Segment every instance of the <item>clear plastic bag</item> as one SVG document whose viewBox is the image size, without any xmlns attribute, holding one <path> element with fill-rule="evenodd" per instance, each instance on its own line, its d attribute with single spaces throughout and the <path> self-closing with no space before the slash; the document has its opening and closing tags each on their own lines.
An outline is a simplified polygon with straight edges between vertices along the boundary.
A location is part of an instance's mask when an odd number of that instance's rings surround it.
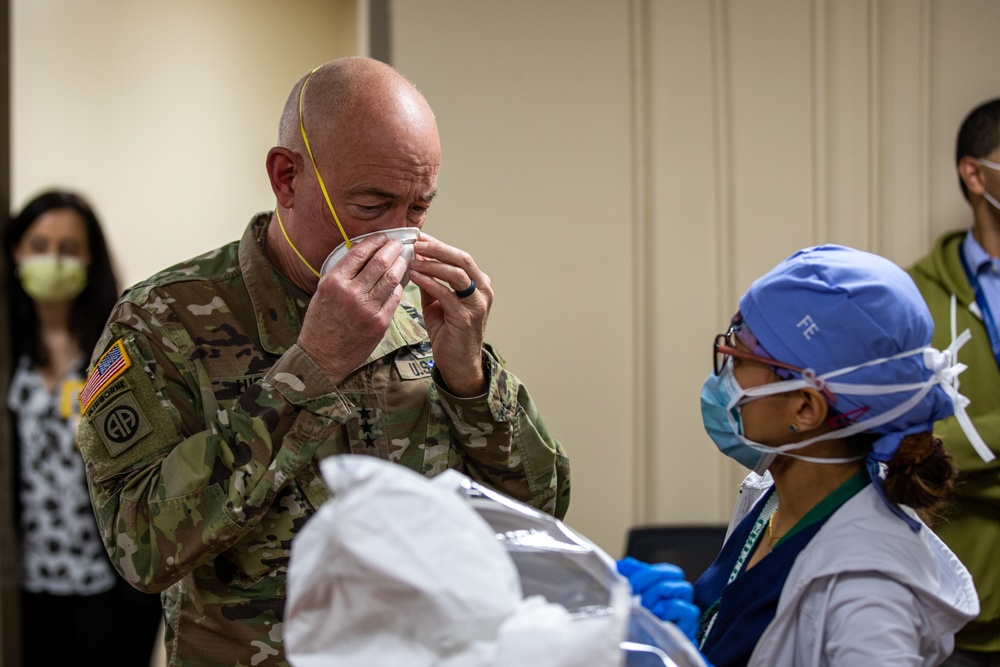
<svg viewBox="0 0 1000 667">
<path fill-rule="evenodd" d="M 615 561 L 603 550 L 558 520 L 475 482 L 455 471 L 447 471 L 434 479 L 435 483 L 452 487 L 460 492 L 493 529 L 517 567 L 524 596 L 540 595 L 550 602 L 564 606 L 574 619 L 614 614 L 615 592 L 627 590 L 628 586 L 617 572 Z M 620 645 L 625 667 L 704 667 L 705 663 L 696 648 L 676 626 L 662 622 L 641 606 L 631 605 L 628 610 L 628 619 Z"/>
<path fill-rule="evenodd" d="M 662 623 L 632 602 L 628 581 L 618 575 L 614 560 L 598 547 L 556 519 L 483 486 L 452 470 L 430 480 L 404 467 L 370 457 L 345 455 L 323 459 L 321 469 L 333 496 L 304 527 L 294 541 L 289 565 L 284 635 L 288 660 L 297 667 L 352 665 L 428 667 L 638 667 L 704 667 L 699 655 L 679 630 Z"/>
</svg>

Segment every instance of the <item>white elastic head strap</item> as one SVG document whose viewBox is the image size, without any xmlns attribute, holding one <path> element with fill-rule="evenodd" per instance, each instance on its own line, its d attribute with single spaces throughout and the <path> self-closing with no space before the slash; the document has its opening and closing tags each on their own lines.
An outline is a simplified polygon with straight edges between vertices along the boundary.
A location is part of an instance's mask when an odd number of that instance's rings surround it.
<svg viewBox="0 0 1000 667">
<path fill-rule="evenodd" d="M 943 355 L 949 357 L 947 360 L 952 368 L 959 369 L 953 375 L 949 382 L 942 382 L 941 386 L 951 399 L 953 404 L 955 417 L 970 443 L 984 462 L 989 462 L 995 459 L 995 455 L 986 444 L 976 429 L 967 413 L 966 409 L 972 401 L 959 393 L 959 384 L 958 374 L 965 370 L 968 366 L 957 362 L 957 352 L 972 336 L 971 331 L 966 328 L 959 337 L 955 339 Z M 952 314 L 954 330 L 954 311 Z"/>
<path fill-rule="evenodd" d="M 749 398 L 753 399 L 809 387 L 821 390 L 826 387 L 835 395 L 870 396 L 915 391 L 913 395 L 882 414 L 852 424 L 844 428 L 817 435 L 802 441 L 774 447 L 769 447 L 743 438 L 745 444 L 761 451 L 784 453 L 799 449 L 818 441 L 848 437 L 891 422 L 912 410 L 936 386 L 941 386 L 951 400 L 956 418 L 973 446 L 984 461 L 989 462 L 995 457 L 977 432 L 965 410 L 970 401 L 958 392 L 958 375 L 968 367 L 957 362 L 957 352 L 971 337 L 971 331 L 965 330 L 943 353 L 929 346 L 818 375 L 811 369 L 804 369 L 802 378 L 781 381 L 743 390 L 734 399 L 729 410 Z M 827 382 L 831 378 L 851 373 L 860 369 L 922 353 L 925 366 L 934 372 L 926 381 L 904 384 L 880 385 Z M 815 459 L 826 462 L 841 462 L 841 459 Z M 815 460 L 811 457 L 795 456 L 804 460 Z"/>
<path fill-rule="evenodd" d="M 955 408 L 955 416 L 965 434 L 976 451 L 984 462 L 990 462 L 996 457 L 978 433 L 967 414 L 966 408 L 971 401 L 957 392 L 960 386 L 957 376 L 952 386 L 944 388 L 952 398 Z M 952 340 L 956 341 L 957 319 L 957 296 L 952 292 L 950 302 L 950 328 Z M 968 329 L 963 332 L 963 337 L 967 334 L 970 339 L 972 335 Z M 955 359 L 957 363 L 957 348 L 955 348 Z"/>
<path fill-rule="evenodd" d="M 984 158 L 977 158 L 977 161 L 981 164 L 995 171 L 1000 171 L 1000 164 L 991 161 Z M 1000 202 L 984 189 L 983 193 L 983 197 L 995 207 L 1000 210 Z"/>
</svg>

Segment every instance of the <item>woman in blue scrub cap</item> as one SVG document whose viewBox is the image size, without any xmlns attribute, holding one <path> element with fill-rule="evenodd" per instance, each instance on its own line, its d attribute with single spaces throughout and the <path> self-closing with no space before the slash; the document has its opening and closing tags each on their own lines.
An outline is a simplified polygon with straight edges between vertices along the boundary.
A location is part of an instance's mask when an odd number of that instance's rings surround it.
<svg viewBox="0 0 1000 667">
<path fill-rule="evenodd" d="M 932 433 L 933 423 L 955 413 L 984 458 L 991 455 L 964 415 L 966 400 L 957 392 L 957 352 L 968 336 L 963 334 L 944 352 L 930 348 L 933 321 L 915 285 L 903 270 L 882 257 L 841 246 L 828 245 L 798 251 L 751 285 L 728 329 L 714 340 L 714 369 L 702 388 L 702 413 L 706 430 L 721 451 L 753 471 L 744 482 L 726 542 L 716 560 L 692 588 L 673 565 L 648 565 L 627 558 L 618 565 L 645 606 L 688 632 L 714 667 L 794 665 L 938 665 L 953 651 L 953 634 L 978 613 L 978 599 L 969 572 L 926 525 L 952 488 L 954 473 L 947 451 Z"/>
</svg>

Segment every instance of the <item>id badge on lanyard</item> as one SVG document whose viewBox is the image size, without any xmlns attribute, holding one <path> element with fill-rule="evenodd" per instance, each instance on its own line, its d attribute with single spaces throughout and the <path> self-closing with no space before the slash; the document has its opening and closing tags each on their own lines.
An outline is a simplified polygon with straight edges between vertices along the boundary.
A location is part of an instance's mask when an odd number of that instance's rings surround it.
<svg viewBox="0 0 1000 667">
<path fill-rule="evenodd" d="M 982 288 L 976 275 L 973 274 L 967 263 L 964 253 L 960 252 L 959 254 L 962 266 L 970 283 L 974 290 L 976 303 L 981 313 L 983 322 L 986 329 L 993 355 L 999 369 L 1000 367 L 1000 331 L 990 309 Z"/>
</svg>

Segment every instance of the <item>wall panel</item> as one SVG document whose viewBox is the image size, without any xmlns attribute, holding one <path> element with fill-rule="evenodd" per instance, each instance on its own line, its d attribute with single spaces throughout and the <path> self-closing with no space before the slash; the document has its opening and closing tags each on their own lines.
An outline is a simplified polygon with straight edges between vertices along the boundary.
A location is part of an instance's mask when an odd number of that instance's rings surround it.
<svg viewBox="0 0 1000 667">
<path fill-rule="evenodd" d="M 611 550 L 620 550 L 621 530 L 635 511 L 631 482 L 634 477 L 636 394 L 633 352 L 633 212 L 631 130 L 630 16 L 627 3 L 565 0 L 468 3 L 445 0 L 413 0 L 393 4 L 394 64 L 423 90 L 438 118 L 443 150 L 438 195 L 425 228 L 431 233 L 469 251 L 493 281 L 496 297 L 486 333 L 508 361 L 508 367 L 526 383 L 552 433 L 564 443 L 573 465 L 573 496 L 568 522 Z"/>
<path fill-rule="evenodd" d="M 730 266 L 721 242 L 729 240 L 724 228 L 729 222 L 730 173 L 727 142 L 719 134 L 725 127 L 728 111 L 725 99 L 717 94 L 725 77 L 716 10 L 711 3 L 686 0 L 648 3 L 647 122 L 645 143 L 649 152 L 647 181 L 650 206 L 643 224 L 653 255 L 649 264 L 650 364 L 637 369 L 648 376 L 651 427 L 648 437 L 646 520 L 657 520 L 667 512 L 682 513 L 689 521 L 712 521 L 723 510 L 723 496 L 700 493 L 704 488 L 721 488 L 724 467 L 698 421 L 691 419 L 700 411 L 697 388 L 704 379 L 710 341 L 726 314 L 716 306 Z"/>
<path fill-rule="evenodd" d="M 752 280 L 797 248 L 819 242 L 846 243 L 908 263 L 924 252 L 938 231 L 967 223 L 968 212 L 957 193 L 950 153 L 960 117 L 979 100 L 1000 93 L 1000 75 L 991 64 L 991 38 L 1000 28 L 1000 3 L 978 0 L 603 0 L 463 4 L 455 0 L 409 0 L 394 4 L 395 63 L 425 89 L 440 118 L 445 145 L 441 203 L 435 205 L 434 226 L 469 245 L 501 286 L 490 330 L 535 393 L 553 431 L 565 441 L 573 459 L 575 484 L 570 523 L 616 552 L 630 523 L 725 521 L 741 470 L 718 455 L 701 427 L 698 392 L 709 367 L 708 348 Z M 502 213 L 480 204 L 492 187 L 503 189 L 523 205 Z M 572 236 L 572 262 L 555 249 Z M 584 373 L 579 360 L 597 348 Z"/>
<path fill-rule="evenodd" d="M 874 136 L 869 149 L 875 156 L 877 205 L 874 209 L 875 216 L 870 222 L 872 233 L 867 249 L 878 252 L 898 261 L 903 257 L 918 256 L 924 248 L 923 241 L 911 232 L 924 215 L 922 184 L 926 163 L 928 137 L 925 119 L 927 110 L 925 96 L 927 74 L 922 56 L 927 47 L 923 23 L 925 3 L 902 0 L 891 0 L 876 4 L 873 19 L 875 29 L 873 97 L 876 101 L 877 116 Z"/>
<path fill-rule="evenodd" d="M 793 250 L 812 242 L 813 146 L 811 21 L 810 4 L 796 0 L 768 0 L 754 3 L 730 2 L 724 4 L 729 43 L 732 163 L 733 203 L 732 237 L 735 248 L 735 285 L 739 296 L 751 280 Z"/>
<path fill-rule="evenodd" d="M 818 129 L 816 144 L 824 147 L 826 160 L 818 162 L 826 193 L 826 230 L 813 240 L 818 243 L 834 242 L 858 247 L 868 245 L 873 192 L 872 169 L 867 148 L 872 130 L 872 89 L 869 63 L 870 42 L 869 2 L 865 0 L 820 0 L 814 4 L 816 13 L 822 17 L 819 28 L 825 36 L 826 49 L 820 56 L 825 83 L 822 91 L 825 122 Z"/>
</svg>

